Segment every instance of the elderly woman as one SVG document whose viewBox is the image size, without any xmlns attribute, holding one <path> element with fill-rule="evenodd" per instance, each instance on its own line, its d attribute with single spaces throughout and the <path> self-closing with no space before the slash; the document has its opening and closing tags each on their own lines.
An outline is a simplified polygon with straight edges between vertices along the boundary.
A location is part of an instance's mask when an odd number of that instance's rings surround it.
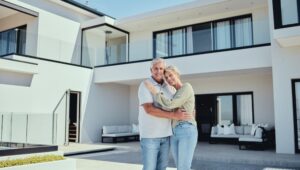
<svg viewBox="0 0 300 170">
<path fill-rule="evenodd" d="M 173 135 L 171 138 L 171 150 L 178 170 L 190 170 L 192 163 L 194 151 L 196 147 L 198 134 L 196 122 L 193 115 L 193 118 L 189 120 L 173 120 L 172 123 L 173 131 Z M 152 84 L 146 80 L 144 83 L 149 90 L 153 95 L 155 100 L 163 107 L 170 109 L 183 109 L 187 112 L 193 114 L 195 106 L 195 99 L 194 92 L 192 86 L 188 83 L 182 83 L 180 79 L 180 74 L 178 70 L 175 66 L 168 66 L 164 71 L 164 77 L 168 84 L 172 86 L 177 90 L 172 99 L 165 98 L 163 94 L 158 92 Z"/>
</svg>

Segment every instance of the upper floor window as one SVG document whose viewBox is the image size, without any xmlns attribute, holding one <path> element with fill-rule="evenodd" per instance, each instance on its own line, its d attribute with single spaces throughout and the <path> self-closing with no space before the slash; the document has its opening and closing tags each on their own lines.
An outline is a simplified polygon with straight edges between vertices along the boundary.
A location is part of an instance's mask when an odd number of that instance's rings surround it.
<svg viewBox="0 0 300 170">
<path fill-rule="evenodd" d="M 300 25 L 300 0 L 273 0 L 273 4 L 274 20 L 275 29 L 286 27 L 295 26 Z"/>
<path fill-rule="evenodd" d="M 252 16 L 250 15 L 241 16 L 215 21 L 176 28 L 162 31 L 154 32 L 154 57 L 159 57 L 178 56 L 188 54 L 194 54 L 204 52 L 226 49 L 248 46 L 253 45 Z"/>
<path fill-rule="evenodd" d="M 19 27 L 1 32 L 0 33 L 0 56 L 3 55 L 14 53 L 21 54 L 25 54 L 26 40 L 26 26 L 22 26 L 20 27 Z"/>
</svg>

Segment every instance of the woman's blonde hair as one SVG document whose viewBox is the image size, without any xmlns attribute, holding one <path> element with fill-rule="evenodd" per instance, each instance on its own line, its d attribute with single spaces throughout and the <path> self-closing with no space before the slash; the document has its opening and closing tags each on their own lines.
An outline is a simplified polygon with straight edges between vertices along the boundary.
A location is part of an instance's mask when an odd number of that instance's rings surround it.
<svg viewBox="0 0 300 170">
<path fill-rule="evenodd" d="M 164 71 L 164 75 L 166 72 L 170 72 L 174 73 L 179 77 L 180 77 L 180 73 L 178 68 L 176 66 L 170 65 L 166 67 Z"/>
</svg>

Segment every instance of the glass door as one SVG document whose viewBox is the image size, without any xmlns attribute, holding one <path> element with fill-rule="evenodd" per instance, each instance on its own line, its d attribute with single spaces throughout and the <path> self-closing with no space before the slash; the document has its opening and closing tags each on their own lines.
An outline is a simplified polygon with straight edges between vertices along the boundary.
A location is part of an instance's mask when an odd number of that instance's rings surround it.
<svg viewBox="0 0 300 170">
<path fill-rule="evenodd" d="M 296 152 L 300 153 L 300 79 L 296 79 L 298 80 L 293 80 L 293 87 L 292 85 L 293 91 L 293 102 L 294 112 L 294 116 L 295 140 L 295 146 Z"/>
</svg>

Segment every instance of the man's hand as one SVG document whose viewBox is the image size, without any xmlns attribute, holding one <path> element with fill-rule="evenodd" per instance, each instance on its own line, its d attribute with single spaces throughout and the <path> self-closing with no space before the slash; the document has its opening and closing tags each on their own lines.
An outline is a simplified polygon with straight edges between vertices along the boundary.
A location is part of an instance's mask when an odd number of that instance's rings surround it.
<svg viewBox="0 0 300 170">
<path fill-rule="evenodd" d="M 187 113 L 186 111 L 181 109 L 177 109 L 174 113 L 174 115 L 173 119 L 178 120 L 190 120 L 194 118 L 192 114 Z"/>
</svg>

